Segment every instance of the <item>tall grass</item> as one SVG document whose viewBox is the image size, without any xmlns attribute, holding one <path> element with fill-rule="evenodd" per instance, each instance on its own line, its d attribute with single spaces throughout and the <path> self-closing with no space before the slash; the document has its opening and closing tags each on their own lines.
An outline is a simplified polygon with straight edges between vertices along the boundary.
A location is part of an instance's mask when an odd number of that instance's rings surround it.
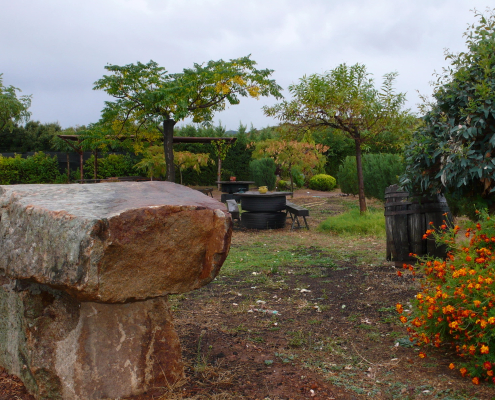
<svg viewBox="0 0 495 400">
<path fill-rule="evenodd" d="M 341 214 L 329 217 L 319 225 L 318 230 L 326 232 L 331 232 L 339 234 L 358 235 L 371 235 L 384 237 L 386 235 L 385 226 L 385 219 L 383 214 L 383 210 L 379 210 L 369 207 L 367 212 L 361 215 L 359 210 L 356 206 Z"/>
</svg>

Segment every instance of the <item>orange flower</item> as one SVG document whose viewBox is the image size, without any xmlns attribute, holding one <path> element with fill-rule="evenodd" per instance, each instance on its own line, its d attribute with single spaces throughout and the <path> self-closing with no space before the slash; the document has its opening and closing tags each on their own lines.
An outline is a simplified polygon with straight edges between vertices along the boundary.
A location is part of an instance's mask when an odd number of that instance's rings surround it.
<svg viewBox="0 0 495 400">
<path fill-rule="evenodd" d="M 479 383 L 479 379 L 478 377 L 474 377 L 472 380 L 473 384 L 478 385 Z"/>
<path fill-rule="evenodd" d="M 463 367 L 463 368 L 460 369 L 461 375 L 464 377 L 466 375 L 467 371 L 467 369 Z"/>
<path fill-rule="evenodd" d="M 449 367 L 451 370 L 455 369 L 455 365 L 452 363 L 450 363 Z"/>
<path fill-rule="evenodd" d="M 421 358 L 426 358 L 426 354 L 423 352 L 421 352 L 417 355 Z"/>
<path fill-rule="evenodd" d="M 493 367 L 492 366 L 491 362 L 487 361 L 483 363 L 483 368 L 487 370 L 489 370 Z"/>
<path fill-rule="evenodd" d="M 397 274 L 400 278 L 402 275 L 401 271 L 397 271 Z"/>
<path fill-rule="evenodd" d="M 399 316 L 401 317 L 399 318 L 402 323 L 406 323 L 407 321 L 407 317 L 403 316 Z"/>
<path fill-rule="evenodd" d="M 469 262 L 473 259 L 472 258 L 471 256 L 467 256 L 465 260 L 468 262 Z"/>
<path fill-rule="evenodd" d="M 485 345 L 482 345 L 480 350 L 481 354 L 488 354 L 489 352 L 489 347 Z"/>
<path fill-rule="evenodd" d="M 396 304 L 396 309 L 399 314 L 402 314 L 403 310 L 403 306 L 399 303 Z"/>
</svg>

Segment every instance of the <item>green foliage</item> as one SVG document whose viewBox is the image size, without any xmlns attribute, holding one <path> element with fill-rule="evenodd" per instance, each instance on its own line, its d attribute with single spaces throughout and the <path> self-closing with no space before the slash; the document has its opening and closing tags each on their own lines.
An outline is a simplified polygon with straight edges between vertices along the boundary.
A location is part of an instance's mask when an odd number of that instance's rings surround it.
<svg viewBox="0 0 495 400">
<path fill-rule="evenodd" d="M 227 179 L 231 176 L 236 176 L 237 180 L 243 181 L 250 180 L 250 176 L 249 165 L 253 148 L 248 148 L 249 141 L 246 132 L 246 126 L 240 124 L 236 138 L 236 142 L 230 147 L 225 159 L 222 163 L 223 179 Z M 183 183 L 187 185 L 213 185 L 217 179 L 217 171 L 215 164 L 209 163 L 208 165 L 200 167 L 199 171 L 187 170 L 182 171 Z M 196 137 L 227 137 L 224 127 L 218 126 L 201 126 L 188 125 L 176 129 L 177 136 Z M 209 154 L 210 159 L 216 161 L 216 156 L 212 144 L 190 144 L 182 143 L 173 145 L 176 152 L 187 151 L 193 153 L 204 153 Z"/>
<path fill-rule="evenodd" d="M 22 183 L 27 184 L 52 183 L 56 181 L 59 174 L 57 156 L 50 157 L 42 152 L 38 152 L 31 156 L 26 157 L 28 158 L 23 158 L 19 155 L 12 157 L 0 157 L 0 184 Z"/>
<path fill-rule="evenodd" d="M 454 216 L 466 216 L 474 222 L 477 218 L 476 210 L 487 209 L 491 207 L 493 203 L 492 200 L 485 198 L 478 192 L 478 194 L 473 193 L 473 195 L 468 196 L 464 196 L 459 193 L 445 193 L 445 197 L 447 201 L 449 208 L 451 212 Z"/>
<path fill-rule="evenodd" d="M 274 159 L 277 168 L 289 175 L 291 182 L 291 190 L 293 190 L 293 183 L 300 187 L 304 185 L 304 179 L 305 175 L 313 175 L 313 173 L 322 171 L 325 161 L 323 153 L 329 149 L 322 145 L 306 142 L 279 140 L 268 140 L 255 143 L 255 150 L 252 156 L 257 159 L 261 158 L 270 157 Z"/>
<path fill-rule="evenodd" d="M 322 128 L 311 132 L 312 139 L 317 143 L 329 147 L 325 153 L 326 159 L 325 169 L 326 173 L 332 176 L 337 176 L 339 168 L 346 156 L 352 156 L 356 154 L 356 149 L 354 141 L 340 131 L 332 128 Z M 404 148 L 408 143 L 410 139 L 408 135 L 394 135 L 384 132 L 377 140 L 368 142 L 363 145 L 363 152 L 375 154 L 379 153 L 402 154 Z"/>
<path fill-rule="evenodd" d="M 136 168 L 143 171 L 153 180 L 153 178 L 159 178 L 165 175 L 167 167 L 165 163 L 165 159 L 163 155 L 164 152 L 162 146 L 149 146 L 143 153 L 143 158 L 136 164 Z"/>
<path fill-rule="evenodd" d="M 456 198 L 471 197 L 475 198 L 481 195 L 487 199 L 492 198 L 495 190 L 495 121 L 495 15 L 493 11 L 488 17 L 476 12 L 478 23 L 469 27 L 465 34 L 467 50 L 458 54 L 446 53 L 446 58 L 451 60 L 451 64 L 438 78 L 433 96 L 434 100 L 423 118 L 424 124 L 414 133 L 412 143 L 406 148 L 406 173 L 401 178 L 401 184 L 410 191 L 449 192 Z"/>
<path fill-rule="evenodd" d="M 320 224 L 318 228 L 321 231 L 325 231 L 339 234 L 358 235 L 371 235 L 385 237 L 385 218 L 382 210 L 377 210 L 369 208 L 367 212 L 361 213 L 356 207 L 346 212 L 335 216 L 330 217 Z"/>
<path fill-rule="evenodd" d="M 0 155 L 0 185 L 6 185 L 20 181 L 19 180 L 19 171 L 18 164 L 22 159 L 20 155 L 16 155 L 15 157 L 3 157 Z"/>
<path fill-rule="evenodd" d="M 279 180 L 277 183 L 277 188 L 280 190 L 286 190 L 290 189 L 290 182 L 283 180 Z"/>
<path fill-rule="evenodd" d="M 304 186 L 305 182 L 305 175 L 299 167 L 293 167 L 291 170 L 291 175 L 293 184 L 297 187 L 300 188 Z"/>
<path fill-rule="evenodd" d="M 374 81 L 370 76 L 364 65 L 357 64 L 352 66 L 343 64 L 323 74 L 315 74 L 301 78 L 298 83 L 288 86 L 293 99 L 289 101 L 284 101 L 272 107 L 264 106 L 265 115 L 276 117 L 286 123 L 296 126 L 303 131 L 321 128 L 332 128 L 340 131 L 355 142 L 356 156 L 360 161 L 362 144 L 378 141 L 382 135 L 400 137 L 407 136 L 410 126 L 414 120 L 408 110 L 402 111 L 405 100 L 405 93 L 395 94 L 393 86 L 397 73 L 385 74 L 381 90 L 376 89 Z M 366 209 L 364 194 L 360 189 L 359 193 L 361 210 L 363 213 Z M 363 183 L 363 175 L 361 169 L 357 173 L 359 182 Z"/>
<path fill-rule="evenodd" d="M 25 121 L 29 119 L 31 113 L 27 111 L 31 104 L 31 96 L 23 96 L 17 97 L 17 93 L 20 89 L 10 86 L 4 86 L 3 81 L 2 74 L 0 74 L 0 131 L 6 128 L 11 131 L 18 122 Z"/>
<path fill-rule="evenodd" d="M 58 134 L 62 134 L 61 126 L 57 123 L 49 123 L 43 124 L 38 121 L 28 121 L 25 126 L 15 126 L 10 130 L 8 129 L 0 130 L 0 151 L 5 152 L 22 153 L 40 151 L 51 151 L 54 149 L 53 142 Z M 71 153 L 74 150 L 70 149 Z"/>
<path fill-rule="evenodd" d="M 249 165 L 253 149 L 248 147 L 247 127 L 241 123 L 240 123 L 236 137 L 237 139 L 233 146 L 230 149 L 225 159 L 222 164 L 223 167 L 231 172 L 238 180 L 243 181 L 249 180 L 250 176 L 249 171 Z"/>
<path fill-rule="evenodd" d="M 104 157 L 98 158 L 98 171 L 97 178 L 102 179 L 113 177 L 134 176 L 139 175 L 139 171 L 135 165 L 137 160 L 128 154 L 109 154 Z M 87 159 L 84 165 L 84 174 L 86 179 L 92 179 L 94 175 L 94 154 L 88 159 Z"/>
<path fill-rule="evenodd" d="M 323 174 L 319 174 L 314 176 L 309 180 L 309 188 L 313 190 L 325 191 L 329 191 L 335 188 L 336 184 L 336 179 L 333 177 L 329 175 Z"/>
<path fill-rule="evenodd" d="M 256 160 L 252 160 L 249 165 L 252 180 L 255 181 L 256 186 L 267 186 L 269 190 L 274 190 L 276 182 L 276 176 L 275 174 L 276 168 L 274 160 L 270 158 L 263 158 Z"/>
<path fill-rule="evenodd" d="M 398 155 L 394 154 L 365 154 L 363 157 L 364 190 L 367 197 L 374 197 L 383 200 L 386 187 L 398 183 L 399 177 L 404 171 L 404 166 L 402 158 Z M 342 192 L 352 194 L 358 194 L 358 189 L 356 167 L 356 158 L 348 156 L 340 167 L 337 177 L 338 182 Z"/>
<path fill-rule="evenodd" d="M 161 130 L 164 136 L 164 144 L 167 167 L 167 180 L 175 181 L 175 170 L 171 145 L 174 127 L 177 122 L 189 117 L 195 122 L 207 123 L 211 122 L 215 113 L 224 110 L 227 104 L 233 105 L 240 103 L 240 97 L 274 96 L 279 99 L 281 87 L 268 77 L 274 72 L 268 69 L 261 70 L 255 69 L 256 63 L 248 56 L 228 61 L 210 61 L 204 64 L 194 64 L 194 68 L 184 69 L 182 73 L 170 74 L 155 62 L 130 64 L 124 66 L 110 65 L 104 67 L 113 74 L 106 75 L 95 83 L 94 89 L 104 90 L 116 99 L 115 102 L 107 102 L 103 114 L 103 119 L 120 126 L 123 130 L 127 125 L 136 126 L 136 130 L 151 125 Z"/>
</svg>

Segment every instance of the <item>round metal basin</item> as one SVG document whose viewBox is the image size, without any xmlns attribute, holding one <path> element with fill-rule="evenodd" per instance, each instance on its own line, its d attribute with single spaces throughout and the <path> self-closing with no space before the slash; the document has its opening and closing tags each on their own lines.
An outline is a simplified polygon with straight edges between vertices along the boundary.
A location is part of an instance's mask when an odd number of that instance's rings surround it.
<svg viewBox="0 0 495 400">
<path fill-rule="evenodd" d="M 262 212 L 267 213 L 280 211 L 285 209 L 286 205 L 286 200 L 285 196 L 272 197 L 260 195 L 255 197 L 241 197 L 241 205 L 242 209 L 246 211 L 257 212 Z"/>
</svg>

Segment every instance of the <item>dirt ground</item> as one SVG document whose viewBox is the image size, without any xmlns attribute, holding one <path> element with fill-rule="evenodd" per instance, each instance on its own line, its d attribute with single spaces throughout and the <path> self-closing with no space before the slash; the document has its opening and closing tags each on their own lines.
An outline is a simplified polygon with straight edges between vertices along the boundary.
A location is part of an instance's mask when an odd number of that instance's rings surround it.
<svg viewBox="0 0 495 400">
<path fill-rule="evenodd" d="M 445 399 L 495 399 L 495 388 L 484 384 L 476 386 L 447 367 L 453 359 L 449 349 L 443 348 L 428 352 L 428 358 L 419 359 L 417 348 L 411 346 L 404 328 L 397 319 L 395 303 L 406 304 L 418 292 L 418 284 L 408 274 L 398 278 L 395 266 L 384 260 L 385 240 L 371 237 L 348 238 L 317 232 L 316 226 L 328 216 L 344 211 L 344 201 L 356 201 L 339 196 L 338 192 L 327 193 L 304 190 L 296 193 L 292 201 L 310 209 L 309 230 L 290 231 L 289 227 L 271 231 L 234 231 L 231 250 L 224 267 L 215 281 L 200 290 L 171 298 L 176 327 L 183 347 L 183 356 L 186 367 L 186 379 L 164 393 L 161 387 L 133 400 L 169 399 L 270 399 Z M 0 399 L 34 399 L 25 393 L 22 384 L 0 370 Z M 259 261 L 262 252 L 287 255 L 291 261 Z M 246 266 L 246 257 L 252 257 L 254 263 L 246 268 L 234 269 L 239 265 Z M 221 198 L 216 190 L 215 197 Z"/>
</svg>

